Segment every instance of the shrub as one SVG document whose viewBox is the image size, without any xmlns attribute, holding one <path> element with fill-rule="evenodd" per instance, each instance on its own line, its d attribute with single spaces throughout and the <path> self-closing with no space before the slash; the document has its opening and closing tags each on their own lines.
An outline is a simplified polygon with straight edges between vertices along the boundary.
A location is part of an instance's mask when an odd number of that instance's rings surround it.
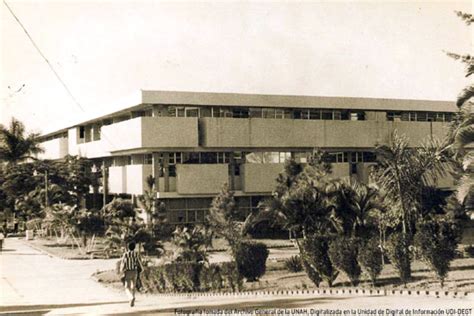
<svg viewBox="0 0 474 316">
<path fill-rule="evenodd" d="M 391 235 L 386 243 L 387 251 L 390 260 L 393 265 L 398 272 L 401 281 L 406 285 L 407 281 L 411 278 L 411 260 L 412 256 L 409 249 L 410 243 L 409 239 L 402 234 L 397 232 Z"/>
<path fill-rule="evenodd" d="M 464 248 L 465 257 L 472 258 L 474 258 L 474 247 L 473 245 L 469 245 Z"/>
<path fill-rule="evenodd" d="M 414 237 L 414 244 L 422 259 L 436 274 L 441 283 L 441 287 L 443 287 L 445 279 L 449 271 L 450 263 L 456 256 L 456 249 L 459 242 L 460 236 L 459 232 L 453 223 L 451 223 L 444 221 L 428 221 L 420 224 L 417 227 L 417 231 Z"/>
<path fill-rule="evenodd" d="M 181 293 L 197 291 L 219 291 L 227 289 L 234 291 L 238 291 L 242 289 L 242 278 L 238 272 L 235 262 L 227 262 L 219 264 L 214 264 L 206 265 L 198 263 L 191 263 L 175 262 L 159 266 L 146 267 L 141 274 L 142 285 L 145 292 L 157 292 L 161 293 L 170 292 Z"/>
<path fill-rule="evenodd" d="M 203 266 L 201 270 L 199 275 L 200 289 L 206 291 L 212 290 L 213 291 L 217 291 L 223 288 L 223 282 L 221 268 L 218 264 L 211 264 L 208 266 Z"/>
<path fill-rule="evenodd" d="M 166 287 L 176 292 L 191 292 L 199 290 L 199 273 L 201 268 L 201 264 L 197 263 L 186 263 L 175 263 L 164 265 L 164 278 L 166 283 Z"/>
<path fill-rule="evenodd" d="M 358 257 L 358 262 L 369 276 L 374 287 L 376 284 L 376 280 L 383 268 L 382 259 L 382 253 L 381 249 L 379 245 L 379 241 L 377 237 L 373 237 L 366 241 L 363 245 L 359 250 Z"/>
<path fill-rule="evenodd" d="M 328 254 L 329 245 L 328 242 L 328 238 L 321 236 L 312 236 L 305 240 L 302 245 L 303 247 L 304 255 L 303 257 L 306 262 L 306 267 L 310 268 L 307 272 L 312 270 L 316 270 L 310 273 L 313 275 L 308 275 L 313 282 L 317 279 L 315 272 L 331 287 L 334 281 L 337 277 L 338 273 L 334 268 Z M 315 283 L 317 286 L 319 285 Z"/>
<path fill-rule="evenodd" d="M 240 291 L 243 287 L 243 280 L 242 276 L 239 272 L 237 265 L 235 262 L 225 262 L 220 265 L 221 267 L 222 279 L 223 277 L 224 285 L 223 283 L 224 288 L 228 288 L 235 292 L 236 291 Z"/>
<path fill-rule="evenodd" d="M 311 266 L 310 265 L 307 260 L 303 259 L 301 261 L 304 269 L 307 275 L 312 282 L 318 287 L 322 281 L 322 279 L 316 269 L 315 269 Z"/>
<path fill-rule="evenodd" d="M 339 237 L 330 242 L 329 251 L 328 251 L 331 261 L 337 269 L 345 273 L 349 277 L 350 281 L 353 286 L 357 286 L 359 282 L 359 278 L 361 273 L 361 269 L 358 263 L 357 259 L 358 249 L 357 241 L 355 238 Z"/>
<path fill-rule="evenodd" d="M 286 269 L 290 272 L 297 273 L 295 272 L 299 272 L 303 270 L 302 261 L 300 257 L 296 255 L 294 256 L 289 257 L 291 258 L 286 259 L 284 264 Z"/>
<path fill-rule="evenodd" d="M 266 261 L 268 257 L 269 252 L 265 244 L 261 243 L 241 243 L 237 248 L 235 252 L 235 257 L 239 273 L 244 277 L 250 282 L 258 280 L 264 274 L 266 270 Z"/>
</svg>

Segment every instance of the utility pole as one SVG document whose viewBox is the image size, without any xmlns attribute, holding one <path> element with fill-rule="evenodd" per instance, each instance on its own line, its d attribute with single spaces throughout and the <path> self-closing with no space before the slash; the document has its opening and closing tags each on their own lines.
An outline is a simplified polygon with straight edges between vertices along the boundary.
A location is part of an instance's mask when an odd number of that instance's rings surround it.
<svg viewBox="0 0 474 316">
<path fill-rule="evenodd" d="M 45 206 L 46 208 L 49 207 L 48 190 L 48 172 L 46 168 L 45 171 L 44 175 L 45 181 Z"/>
</svg>

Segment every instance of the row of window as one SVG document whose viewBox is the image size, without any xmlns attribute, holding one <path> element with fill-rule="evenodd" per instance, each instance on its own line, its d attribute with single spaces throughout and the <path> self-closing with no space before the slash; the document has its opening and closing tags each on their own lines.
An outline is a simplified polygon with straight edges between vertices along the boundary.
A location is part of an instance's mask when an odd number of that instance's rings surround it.
<svg viewBox="0 0 474 316">
<path fill-rule="evenodd" d="M 213 200 L 209 198 L 200 198 L 198 199 L 170 199 L 166 201 L 168 221 L 173 224 L 179 224 L 203 222 Z M 250 212 L 258 207 L 259 203 L 264 198 L 261 196 L 254 196 L 250 197 L 236 197 L 235 199 L 236 207 L 238 211 L 237 214 L 240 215 L 237 219 L 243 221 Z"/>
<path fill-rule="evenodd" d="M 253 108 L 241 107 L 237 108 L 227 107 L 196 107 L 174 106 L 168 106 L 168 115 L 172 117 L 216 117 L 239 118 L 262 118 L 285 119 L 299 119 L 322 120 L 365 120 L 364 111 L 326 109 L 295 109 L 273 108 Z"/>
<path fill-rule="evenodd" d="M 449 122 L 453 120 L 454 113 L 444 112 L 387 112 L 387 120 L 390 121 L 400 120 L 401 121 L 420 121 L 425 122 L 429 121 L 434 122 L 434 121 L 439 122 Z"/>
<path fill-rule="evenodd" d="M 283 163 L 293 157 L 297 163 L 307 163 L 311 152 L 172 152 L 168 154 L 168 165 L 173 166 L 177 164 L 225 164 L 229 163 L 232 157 L 236 164 L 243 164 L 241 163 L 254 164 Z M 331 152 L 326 154 L 326 161 L 332 163 L 337 163 L 350 162 L 354 163 L 363 162 L 375 162 L 377 156 L 372 152 L 352 152 L 346 151 L 344 152 Z M 152 154 L 139 154 L 137 155 L 114 157 L 113 166 L 153 164 Z M 158 153 L 158 164 L 163 165 L 166 153 Z"/>
</svg>

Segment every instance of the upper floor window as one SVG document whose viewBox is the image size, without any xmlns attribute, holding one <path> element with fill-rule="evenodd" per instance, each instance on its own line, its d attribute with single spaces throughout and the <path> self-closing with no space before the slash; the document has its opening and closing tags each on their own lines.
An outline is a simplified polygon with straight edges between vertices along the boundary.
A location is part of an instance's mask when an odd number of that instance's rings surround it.
<svg viewBox="0 0 474 316">
<path fill-rule="evenodd" d="M 414 111 L 409 112 L 397 111 L 388 111 L 386 116 L 388 121 L 409 121 L 432 122 L 434 121 L 439 122 L 448 122 L 452 120 L 452 113 L 446 112 L 434 112 L 420 111 L 416 112 Z"/>
</svg>

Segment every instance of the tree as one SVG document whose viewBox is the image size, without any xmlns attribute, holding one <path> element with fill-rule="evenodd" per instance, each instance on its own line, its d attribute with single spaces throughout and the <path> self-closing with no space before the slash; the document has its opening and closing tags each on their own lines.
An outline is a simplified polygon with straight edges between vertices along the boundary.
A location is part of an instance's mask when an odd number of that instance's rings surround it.
<svg viewBox="0 0 474 316">
<path fill-rule="evenodd" d="M 449 156 L 445 149 L 435 140 L 429 141 L 424 143 L 418 148 L 412 148 L 408 146 L 408 138 L 403 135 L 399 135 L 395 130 L 390 145 L 379 145 L 376 147 L 377 159 L 377 163 L 372 170 L 371 176 L 383 193 L 386 199 L 390 200 L 392 207 L 396 212 L 401 225 L 403 235 L 413 234 L 415 220 L 420 215 L 422 191 L 424 187 L 431 185 L 438 176 L 445 176 L 449 167 Z"/>
<path fill-rule="evenodd" d="M 219 194 L 213 199 L 211 207 L 207 216 L 206 217 L 206 223 L 214 233 L 222 237 L 228 242 L 234 256 L 237 249 L 238 249 L 243 238 L 242 223 L 237 222 L 238 214 L 238 209 L 236 205 L 233 192 L 229 190 L 228 184 L 224 184 Z"/>
<path fill-rule="evenodd" d="M 416 233 L 414 237 L 414 242 L 416 249 L 420 253 L 421 257 L 436 274 L 442 287 L 449 271 L 451 261 L 455 258 L 456 252 L 456 248 L 460 240 L 460 231 L 454 223 L 441 219 L 436 220 L 429 220 L 418 224 Z"/>
<path fill-rule="evenodd" d="M 36 154 L 43 152 L 39 144 L 39 134 L 35 133 L 30 133 L 25 135 L 25 128 L 23 123 L 14 118 L 13 117 L 8 128 L 0 123 L 0 160 L 9 164 L 25 161 L 27 159 L 36 159 Z"/>
<path fill-rule="evenodd" d="M 447 140 L 448 147 L 453 149 L 455 157 L 460 163 L 462 167 L 458 172 L 459 180 L 456 196 L 459 202 L 469 208 L 473 208 L 474 202 L 474 155 L 473 151 L 466 148 L 468 144 L 474 143 L 474 117 L 473 112 L 474 84 L 470 84 L 462 90 L 457 99 L 456 103 L 459 109 L 455 119 L 451 122 Z M 462 55 L 454 53 L 446 53 L 451 57 L 464 63 L 466 67 L 466 78 L 474 74 L 474 56 L 468 54 Z M 469 27 L 474 21 L 473 14 L 456 11 L 456 13 Z"/>
<path fill-rule="evenodd" d="M 173 244 L 177 246 L 179 250 L 177 254 L 176 260 L 180 262 L 187 262 L 198 263 L 207 262 L 207 253 L 204 249 L 209 242 L 210 237 L 208 233 L 203 227 L 197 225 L 191 228 L 189 227 L 180 227 L 179 225 L 173 233 Z"/>
<path fill-rule="evenodd" d="M 380 201 L 377 189 L 366 185 L 352 178 L 335 180 L 329 186 L 328 190 L 330 198 L 330 207 L 335 210 L 335 216 L 344 235 L 355 237 L 362 237 L 371 235 L 376 230 L 375 219 L 378 214 L 385 209 Z"/>
<path fill-rule="evenodd" d="M 138 197 L 137 204 L 144 215 L 145 227 L 151 234 L 154 237 L 164 237 L 168 236 L 171 232 L 167 224 L 166 207 L 164 203 L 160 201 L 157 197 L 157 192 L 154 186 L 155 181 L 154 177 L 150 175 L 146 180 L 148 189 L 147 187 L 144 194 Z"/>
</svg>

